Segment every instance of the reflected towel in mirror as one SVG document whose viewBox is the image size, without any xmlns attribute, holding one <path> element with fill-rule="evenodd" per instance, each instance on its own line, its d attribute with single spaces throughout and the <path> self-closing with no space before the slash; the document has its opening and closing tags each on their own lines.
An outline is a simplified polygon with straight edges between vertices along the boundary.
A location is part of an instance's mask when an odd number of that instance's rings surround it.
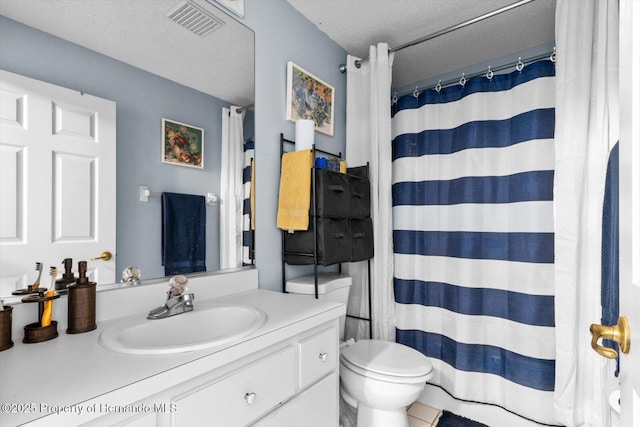
<svg viewBox="0 0 640 427">
<path fill-rule="evenodd" d="M 206 253 L 205 243 L 206 239 L 206 212 L 205 197 L 202 196 L 162 192 L 162 263 L 165 268 L 165 276 L 188 273 L 206 271 L 205 257 Z"/>
</svg>

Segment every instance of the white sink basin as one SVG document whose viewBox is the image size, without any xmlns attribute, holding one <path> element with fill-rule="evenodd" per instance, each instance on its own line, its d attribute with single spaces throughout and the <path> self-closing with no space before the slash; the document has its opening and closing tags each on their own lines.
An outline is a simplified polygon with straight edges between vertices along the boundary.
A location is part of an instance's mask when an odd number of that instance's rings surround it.
<svg viewBox="0 0 640 427">
<path fill-rule="evenodd" d="M 103 347 L 118 352 L 134 354 L 166 354 L 179 353 L 210 348 L 236 341 L 253 333 L 263 326 L 266 321 L 265 313 L 252 307 L 240 305 L 214 304 L 204 304 L 200 306 L 194 304 L 194 310 L 162 319 L 146 320 L 146 313 L 125 318 L 106 328 L 99 337 L 99 342 Z"/>
</svg>

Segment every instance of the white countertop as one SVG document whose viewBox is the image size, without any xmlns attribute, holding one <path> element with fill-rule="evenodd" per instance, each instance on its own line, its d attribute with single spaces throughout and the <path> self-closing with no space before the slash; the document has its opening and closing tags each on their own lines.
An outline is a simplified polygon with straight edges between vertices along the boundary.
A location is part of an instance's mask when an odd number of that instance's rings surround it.
<svg viewBox="0 0 640 427">
<path fill-rule="evenodd" d="M 39 419 L 43 425 L 51 425 L 52 418 L 42 418 L 58 410 L 74 411 L 73 419 L 81 422 L 87 418 L 87 414 L 77 413 L 110 392 L 108 405 L 126 405 L 144 396 L 143 389 L 147 390 L 157 382 L 157 390 L 179 382 L 202 369 L 211 370 L 300 332 L 334 319 L 345 313 L 345 306 L 338 303 L 312 299 L 307 297 L 257 289 L 215 298 L 215 302 L 253 306 L 265 312 L 268 320 L 261 329 L 236 343 L 229 343 L 209 349 L 175 354 L 159 355 L 137 355 L 120 353 L 104 349 L 98 341 L 101 332 L 117 319 L 99 322 L 96 330 L 81 334 L 67 334 L 61 329 L 58 338 L 38 344 L 23 344 L 20 337 L 14 337 L 14 347 L 0 353 L 0 425 L 11 426 Z"/>
</svg>

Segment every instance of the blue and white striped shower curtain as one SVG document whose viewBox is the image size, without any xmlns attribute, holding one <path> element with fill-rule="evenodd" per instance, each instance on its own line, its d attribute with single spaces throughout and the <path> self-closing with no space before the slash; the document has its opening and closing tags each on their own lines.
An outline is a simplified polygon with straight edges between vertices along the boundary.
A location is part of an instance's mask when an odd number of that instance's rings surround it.
<svg viewBox="0 0 640 427">
<path fill-rule="evenodd" d="M 243 166 L 243 211 L 242 220 L 243 224 L 242 247 L 242 261 L 243 265 L 250 265 L 254 263 L 250 253 L 252 249 L 252 240 L 254 237 L 251 225 L 251 219 L 253 215 L 251 211 L 251 204 L 250 200 L 251 192 L 251 183 L 252 165 L 255 155 L 255 144 L 253 139 L 249 139 L 244 143 Z"/>
<path fill-rule="evenodd" d="M 553 209 L 555 66 L 551 61 L 539 61 L 513 73 L 471 79 L 465 84 L 402 97 L 392 109 L 393 155 L 393 202 L 394 288 L 396 304 L 396 340 L 419 350 L 433 360 L 434 374 L 430 383 L 440 386 L 456 398 L 498 405 L 522 416 L 544 423 L 554 423 L 553 396 L 555 369 L 554 293 L 554 213 Z"/>
</svg>

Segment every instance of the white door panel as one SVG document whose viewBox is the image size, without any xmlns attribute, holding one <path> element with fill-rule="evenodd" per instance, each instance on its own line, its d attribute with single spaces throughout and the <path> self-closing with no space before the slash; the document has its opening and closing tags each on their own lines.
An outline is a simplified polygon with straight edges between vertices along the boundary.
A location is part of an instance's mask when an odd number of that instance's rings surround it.
<svg viewBox="0 0 640 427">
<path fill-rule="evenodd" d="M 50 266 L 56 266 L 60 272 L 63 258 L 73 258 L 75 272 L 78 261 L 88 260 L 91 279 L 101 284 L 115 282 L 115 257 L 108 261 L 89 261 L 105 250 L 115 253 L 115 183 L 116 111 L 114 102 L 0 70 L 0 193 L 2 200 L 0 223 L 0 295 L 6 295 L 17 288 L 22 288 L 32 283 L 36 275 L 34 270 L 35 262 L 43 262 L 44 278 Z"/>
</svg>

